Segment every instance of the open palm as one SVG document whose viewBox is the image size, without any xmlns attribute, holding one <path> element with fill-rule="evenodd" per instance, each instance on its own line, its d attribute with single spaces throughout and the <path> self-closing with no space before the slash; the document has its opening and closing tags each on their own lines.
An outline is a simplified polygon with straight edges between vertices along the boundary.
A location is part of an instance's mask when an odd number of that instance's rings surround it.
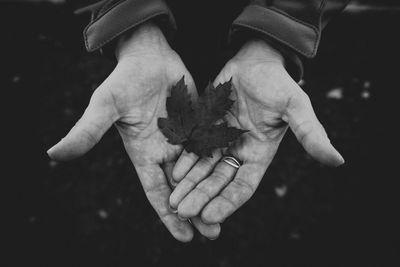
<svg viewBox="0 0 400 267">
<path fill-rule="evenodd" d="M 110 75 L 95 91 L 82 117 L 70 131 L 66 137 L 48 151 L 49 156 L 57 160 L 68 160 L 81 156 L 93 147 L 110 127 L 115 124 L 122 138 L 126 150 L 134 166 L 142 184 L 147 197 L 163 222 L 174 237 L 181 241 L 190 241 L 194 235 L 189 221 L 181 221 L 169 207 L 168 199 L 172 191 L 168 181 L 172 176 L 172 170 L 175 161 L 182 149 L 180 146 L 174 146 L 168 143 L 157 127 L 157 118 L 167 116 L 166 107 L 166 101 L 171 87 L 184 75 L 189 91 L 195 100 L 197 94 L 193 80 L 180 58 L 167 44 L 160 30 L 154 26 L 143 26 L 130 36 L 122 40 L 117 49 L 118 64 Z M 193 224 L 202 234 L 210 238 L 218 236 L 220 229 L 219 225 L 206 225 L 199 219 L 193 219 Z"/>
<path fill-rule="evenodd" d="M 216 223 L 224 220 L 252 196 L 271 162 L 288 127 L 293 131 L 299 141 L 310 155 L 317 160 L 325 164 L 336 166 L 343 163 L 343 159 L 331 144 L 324 129 L 317 119 L 308 97 L 292 79 L 284 68 L 283 57 L 263 41 L 248 42 L 238 54 L 227 63 L 215 80 L 214 85 L 226 82 L 232 78 L 233 90 L 232 98 L 235 102 L 231 110 L 225 118 L 230 126 L 248 130 L 228 151 L 216 152 L 217 158 L 212 160 L 197 159 L 184 151 L 174 169 L 174 178 L 180 182 L 170 197 L 171 206 L 177 206 L 180 216 L 189 218 L 201 213 L 202 220 L 207 223 Z M 229 154 L 242 161 L 242 165 L 238 170 L 223 162 L 217 162 L 224 154 Z M 198 165 L 208 165 L 202 169 L 214 169 L 209 173 L 199 173 L 192 175 Z"/>
</svg>

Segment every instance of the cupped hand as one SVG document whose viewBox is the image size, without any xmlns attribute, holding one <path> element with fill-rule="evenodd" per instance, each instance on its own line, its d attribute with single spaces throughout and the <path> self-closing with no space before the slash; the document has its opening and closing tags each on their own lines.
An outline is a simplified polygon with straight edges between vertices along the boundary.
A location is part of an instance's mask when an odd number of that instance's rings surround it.
<svg viewBox="0 0 400 267">
<path fill-rule="evenodd" d="M 195 99 L 197 94 L 193 79 L 177 54 L 170 48 L 161 31 L 153 24 L 147 23 L 120 38 L 116 50 L 116 56 L 119 62 L 109 77 L 94 91 L 89 104 L 82 117 L 64 138 L 48 151 L 49 157 L 61 161 L 68 160 L 81 156 L 93 147 L 110 127 L 115 124 L 122 138 L 126 150 L 136 170 L 147 197 L 162 221 L 175 238 L 184 242 L 191 240 L 193 236 L 193 231 L 189 222 L 180 220 L 177 215 L 170 209 L 168 200 L 171 192 L 167 177 L 172 177 L 172 168 L 176 159 L 181 152 L 182 147 L 169 144 L 157 127 L 157 118 L 167 116 L 166 107 L 166 102 L 171 86 L 184 76 L 190 94 Z M 201 233 L 209 238 L 216 238 L 221 230 L 219 224 L 209 225 L 202 223 L 200 219 L 195 219 L 191 221 Z"/>
<path fill-rule="evenodd" d="M 207 223 L 218 223 L 223 221 L 249 199 L 254 193 L 272 160 L 283 137 L 288 127 L 293 131 L 298 140 L 309 154 L 318 161 L 326 165 L 335 166 L 341 165 L 344 161 L 342 157 L 331 144 L 324 129 L 314 113 L 309 97 L 296 83 L 285 70 L 284 60 L 280 54 L 265 42 L 260 40 L 256 40 L 246 43 L 241 49 L 224 67 L 214 81 L 214 86 L 232 79 L 233 89 L 232 98 L 235 102 L 231 111 L 225 118 L 229 125 L 250 131 L 242 135 L 242 138 L 226 151 L 216 150 L 212 158 L 199 158 L 194 154 L 183 151 L 175 166 L 173 173 L 174 180 L 179 183 L 170 197 L 170 205 L 178 209 L 178 213 L 181 217 L 188 218 L 201 214 L 202 220 Z M 229 154 L 242 161 L 241 167 L 237 169 L 220 160 L 223 154 Z"/>
</svg>

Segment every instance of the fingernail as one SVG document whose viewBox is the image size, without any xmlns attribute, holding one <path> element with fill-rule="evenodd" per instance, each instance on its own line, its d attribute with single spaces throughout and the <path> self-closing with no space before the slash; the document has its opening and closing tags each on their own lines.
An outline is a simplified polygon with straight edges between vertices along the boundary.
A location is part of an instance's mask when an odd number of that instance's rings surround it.
<svg viewBox="0 0 400 267">
<path fill-rule="evenodd" d="M 174 187 L 175 189 L 178 184 L 174 179 L 169 179 L 170 184 L 174 190 Z"/>
<path fill-rule="evenodd" d="M 169 204 L 169 209 L 170 209 L 172 213 L 176 214 L 178 211 L 178 210 L 174 208 L 170 205 Z"/>
</svg>

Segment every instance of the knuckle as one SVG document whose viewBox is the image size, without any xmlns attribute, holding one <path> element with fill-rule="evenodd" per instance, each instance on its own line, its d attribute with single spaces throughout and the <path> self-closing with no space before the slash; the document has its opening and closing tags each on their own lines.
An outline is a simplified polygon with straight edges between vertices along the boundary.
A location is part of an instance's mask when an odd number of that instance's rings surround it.
<svg viewBox="0 0 400 267">
<path fill-rule="evenodd" d="M 307 120 L 302 122 L 298 125 L 297 130 L 300 136 L 304 138 L 304 136 L 308 135 L 312 131 L 314 127 L 312 122 L 309 120 Z"/>
<path fill-rule="evenodd" d="M 194 191 L 198 193 L 196 194 L 198 194 L 205 197 L 205 198 L 208 202 L 211 198 L 211 197 L 207 191 L 208 190 L 206 190 L 202 187 L 197 187 L 193 190 L 196 190 Z"/>
<path fill-rule="evenodd" d="M 201 220 L 207 224 L 210 224 L 219 223 L 218 216 L 215 214 L 218 213 L 214 206 L 210 207 L 209 205 L 205 207 L 201 213 Z"/>
<path fill-rule="evenodd" d="M 146 195 L 149 196 L 149 195 L 161 193 L 166 191 L 169 190 L 169 186 L 166 184 L 162 183 L 158 183 L 153 186 L 146 189 L 145 190 Z"/>
<path fill-rule="evenodd" d="M 188 175 L 188 177 L 187 175 L 183 181 L 182 179 L 182 183 L 186 184 L 186 186 L 192 189 L 193 187 L 197 185 L 197 182 L 194 176 L 190 175 Z"/>
<path fill-rule="evenodd" d="M 87 139 L 89 143 L 94 144 L 98 143 L 100 139 L 98 135 L 94 133 L 98 131 L 98 126 L 92 123 L 90 125 L 89 123 L 89 128 L 83 127 L 82 128 L 82 135 Z"/>
<path fill-rule="evenodd" d="M 234 187 L 230 190 L 226 190 L 221 193 L 221 198 L 222 196 L 225 200 L 230 202 L 235 208 L 236 209 L 251 198 L 255 190 L 254 189 L 251 185 L 246 182 L 242 180 L 235 180 L 230 184 Z"/>
<path fill-rule="evenodd" d="M 233 209 L 234 210 L 236 210 L 239 206 L 236 201 L 235 198 L 232 198 L 223 193 L 221 193 L 220 198 L 224 200 L 226 204 L 230 205 Z M 225 209 L 226 212 L 229 209 Z"/>
<path fill-rule="evenodd" d="M 215 169 L 213 173 L 210 178 L 214 180 L 225 182 L 228 178 L 229 179 L 225 173 L 218 169 Z"/>
<path fill-rule="evenodd" d="M 251 196 L 255 190 L 253 186 L 250 183 L 243 179 L 239 178 L 232 181 L 235 185 L 236 183 L 237 188 L 239 188 L 240 192 L 245 195 L 249 195 Z"/>
<path fill-rule="evenodd" d="M 168 213 L 160 213 L 159 216 L 160 219 L 165 225 L 168 221 L 168 217 L 172 215 Z"/>
<path fill-rule="evenodd" d="M 309 137 L 312 133 L 316 133 L 321 132 L 321 129 L 318 124 L 315 123 L 309 120 L 308 120 L 301 122 L 296 129 L 297 137 L 298 135 L 298 140 L 302 143 L 306 142 Z"/>
<path fill-rule="evenodd" d="M 187 203 L 183 203 L 178 206 L 178 217 L 185 219 L 187 218 L 191 218 L 197 215 L 197 210 L 191 206 L 194 206 L 192 205 L 188 205 Z"/>
<path fill-rule="evenodd" d="M 206 158 L 202 158 L 199 162 L 202 166 L 203 167 L 210 165 L 213 165 L 215 163 L 215 159 L 210 157 L 204 157 Z"/>
</svg>

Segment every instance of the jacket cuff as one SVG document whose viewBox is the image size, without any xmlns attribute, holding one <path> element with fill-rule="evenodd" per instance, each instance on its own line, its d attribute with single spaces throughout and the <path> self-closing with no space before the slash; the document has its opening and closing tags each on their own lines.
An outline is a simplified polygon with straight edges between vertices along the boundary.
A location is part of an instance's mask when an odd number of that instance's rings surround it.
<svg viewBox="0 0 400 267">
<path fill-rule="evenodd" d="M 92 11 L 92 17 L 90 22 L 84 30 L 83 34 L 87 51 L 91 52 L 99 49 L 125 32 L 149 20 L 153 20 L 160 26 L 167 38 L 171 37 L 172 33 L 176 30 L 176 24 L 173 15 L 164 1 L 160 0 L 120 0 L 118 1 L 112 0 L 110 1 L 104 1 L 99 5 L 94 5 L 90 11 Z"/>
<path fill-rule="evenodd" d="M 257 5 L 248 5 L 238 18 L 233 23 L 233 28 L 241 27 L 251 29 L 257 31 L 266 35 L 272 39 L 308 58 L 312 58 L 316 55 L 320 37 L 320 31 L 314 26 L 299 20 L 273 7 L 265 7 Z"/>
</svg>

